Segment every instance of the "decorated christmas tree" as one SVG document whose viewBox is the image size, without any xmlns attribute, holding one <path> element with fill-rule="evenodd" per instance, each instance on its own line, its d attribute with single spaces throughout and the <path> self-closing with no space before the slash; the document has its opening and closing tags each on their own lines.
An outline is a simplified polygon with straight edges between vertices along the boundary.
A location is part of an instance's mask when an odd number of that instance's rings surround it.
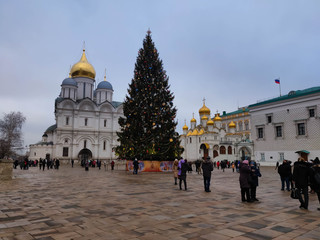
<svg viewBox="0 0 320 240">
<path fill-rule="evenodd" d="M 143 41 L 143 47 L 139 50 L 134 72 L 134 76 L 129 86 L 128 93 L 123 104 L 124 118 L 119 117 L 120 132 L 117 133 L 120 144 L 116 149 L 116 154 L 123 159 L 154 160 L 173 160 L 179 157 L 182 150 L 180 147 L 179 135 L 175 130 L 177 123 L 175 120 L 177 110 L 173 104 L 174 95 L 169 91 L 168 77 L 163 69 L 162 62 L 152 40 L 150 29 Z"/>
</svg>

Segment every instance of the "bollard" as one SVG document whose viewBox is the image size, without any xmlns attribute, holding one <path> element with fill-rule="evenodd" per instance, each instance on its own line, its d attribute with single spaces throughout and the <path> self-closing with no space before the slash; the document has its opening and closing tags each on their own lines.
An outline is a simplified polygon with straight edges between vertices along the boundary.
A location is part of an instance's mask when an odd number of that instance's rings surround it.
<svg viewBox="0 0 320 240">
<path fill-rule="evenodd" d="M 12 180 L 13 164 L 13 160 L 9 159 L 0 159 L 0 181 L 5 180 Z"/>
</svg>

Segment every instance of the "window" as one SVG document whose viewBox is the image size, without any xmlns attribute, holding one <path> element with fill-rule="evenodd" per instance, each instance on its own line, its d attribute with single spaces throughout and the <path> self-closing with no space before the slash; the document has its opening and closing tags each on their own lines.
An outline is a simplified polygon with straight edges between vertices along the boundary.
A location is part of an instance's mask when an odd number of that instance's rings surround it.
<svg viewBox="0 0 320 240">
<path fill-rule="evenodd" d="M 257 129 L 258 134 L 256 135 L 258 135 L 258 139 L 263 139 L 264 137 L 264 131 L 262 130 L 265 130 L 261 127 Z"/>
<path fill-rule="evenodd" d="M 199 144 L 201 142 L 201 138 L 199 136 Z"/>
<path fill-rule="evenodd" d="M 267 123 L 272 123 L 272 115 L 267 115 Z"/>
<path fill-rule="evenodd" d="M 279 154 L 279 160 L 282 161 L 284 160 L 284 154 L 285 153 L 281 152 Z"/>
<path fill-rule="evenodd" d="M 231 156 L 232 152 L 232 147 L 230 146 L 228 146 L 228 154 L 230 154 Z"/>
<path fill-rule="evenodd" d="M 261 161 L 265 161 L 265 153 L 260 153 Z"/>
<path fill-rule="evenodd" d="M 282 137 L 282 126 L 276 126 L 276 137 Z"/>
<path fill-rule="evenodd" d="M 309 117 L 312 118 L 310 117 L 315 117 L 315 109 L 311 108 L 310 110 L 309 108 Z"/>
<path fill-rule="evenodd" d="M 86 148 L 87 144 L 87 142 L 88 141 L 84 140 L 84 148 Z"/>
<path fill-rule="evenodd" d="M 36 152 L 34 152 L 34 156 L 36 156 Z"/>
<path fill-rule="evenodd" d="M 66 145 L 68 143 L 68 139 L 65 139 L 64 142 Z"/>
<path fill-rule="evenodd" d="M 220 154 L 226 154 L 226 148 L 223 146 L 221 146 L 220 149 Z"/>
<path fill-rule="evenodd" d="M 89 125 L 88 124 L 88 120 L 89 119 L 85 118 L 85 126 Z"/>
<path fill-rule="evenodd" d="M 106 141 L 104 141 L 103 144 L 103 150 L 106 150 Z"/>
<path fill-rule="evenodd" d="M 68 157 L 68 147 L 63 147 L 63 157 Z"/>
<path fill-rule="evenodd" d="M 107 121 L 108 120 L 104 120 L 104 127 L 106 127 Z"/>
<path fill-rule="evenodd" d="M 69 117 L 66 117 L 66 125 L 69 125 Z"/>
<path fill-rule="evenodd" d="M 298 134 L 299 136 L 304 135 L 305 135 L 305 123 L 298 123 L 297 126 Z"/>
<path fill-rule="evenodd" d="M 247 120 L 245 123 L 245 129 L 246 131 L 249 130 L 249 122 Z"/>
<path fill-rule="evenodd" d="M 190 136 L 190 145 L 192 142 L 192 138 Z"/>
<path fill-rule="evenodd" d="M 239 128 L 239 131 L 242 131 L 243 130 L 243 126 L 241 120 L 238 124 Z"/>
</svg>

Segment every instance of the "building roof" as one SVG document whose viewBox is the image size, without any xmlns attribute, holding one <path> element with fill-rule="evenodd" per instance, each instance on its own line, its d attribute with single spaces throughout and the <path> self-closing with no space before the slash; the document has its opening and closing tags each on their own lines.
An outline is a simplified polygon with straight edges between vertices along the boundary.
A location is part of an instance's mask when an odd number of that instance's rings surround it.
<svg viewBox="0 0 320 240">
<path fill-rule="evenodd" d="M 111 103 L 114 108 L 118 108 L 122 103 L 123 102 L 112 101 Z"/>
<path fill-rule="evenodd" d="M 113 90 L 113 88 L 111 84 L 112 83 L 110 83 L 107 81 L 103 81 L 99 83 L 97 87 L 97 89 L 108 89 Z"/>
<path fill-rule="evenodd" d="M 316 93 L 320 93 L 320 87 L 314 87 L 306 89 L 303 90 L 291 91 L 286 95 L 285 95 L 275 98 L 270 99 L 265 101 L 259 102 L 255 104 L 251 104 L 248 108 L 252 108 L 253 107 L 262 105 L 276 102 L 285 100 L 292 99 Z"/>
<path fill-rule="evenodd" d="M 46 133 L 54 131 L 57 127 L 57 124 L 55 124 L 47 128 L 48 129 L 44 132 Z"/>
<path fill-rule="evenodd" d="M 228 113 L 225 112 L 225 110 L 221 116 L 222 117 L 230 116 L 231 115 L 237 114 L 245 112 L 249 112 L 249 108 L 243 107 L 244 108 L 239 108 L 238 110 Z"/>
<path fill-rule="evenodd" d="M 67 78 L 63 80 L 62 85 L 69 85 L 77 87 L 77 83 L 74 79 L 70 78 Z"/>
</svg>

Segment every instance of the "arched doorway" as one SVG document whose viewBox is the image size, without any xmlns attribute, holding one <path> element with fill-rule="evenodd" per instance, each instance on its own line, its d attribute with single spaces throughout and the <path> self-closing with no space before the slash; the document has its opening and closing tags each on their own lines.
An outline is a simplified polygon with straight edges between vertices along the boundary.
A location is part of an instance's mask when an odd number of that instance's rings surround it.
<svg viewBox="0 0 320 240">
<path fill-rule="evenodd" d="M 200 149 L 204 150 L 203 151 L 203 159 L 206 159 L 207 158 L 209 154 L 208 155 L 209 145 L 206 143 L 204 143 L 200 145 Z"/>
<path fill-rule="evenodd" d="M 251 158 L 251 154 L 250 150 L 246 147 L 241 147 L 239 150 L 239 155 L 241 158 L 241 160 L 248 159 L 249 159 Z"/>
<path fill-rule="evenodd" d="M 92 159 L 92 153 L 89 149 L 85 148 L 81 150 L 78 155 L 78 158 L 81 162 L 82 167 L 84 163 L 88 160 Z"/>
<path fill-rule="evenodd" d="M 213 148 L 213 158 L 217 158 L 215 157 L 219 156 L 219 146 L 217 145 L 216 144 Z"/>
</svg>

